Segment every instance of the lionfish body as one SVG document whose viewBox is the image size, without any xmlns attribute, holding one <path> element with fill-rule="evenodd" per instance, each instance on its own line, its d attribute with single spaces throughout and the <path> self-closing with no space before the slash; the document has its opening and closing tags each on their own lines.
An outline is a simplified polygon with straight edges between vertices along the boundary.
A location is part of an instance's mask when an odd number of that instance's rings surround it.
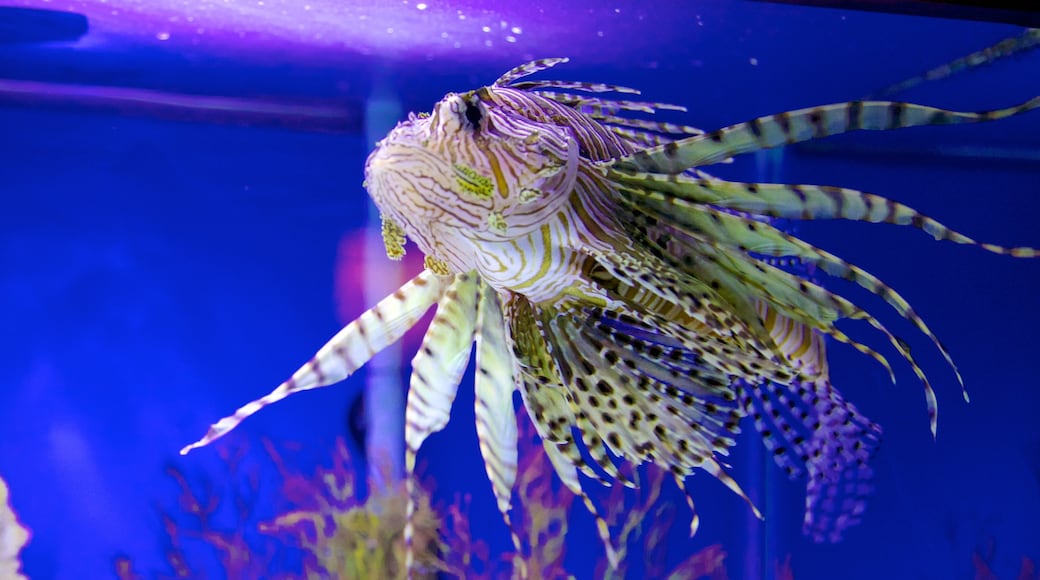
<svg viewBox="0 0 1040 580">
<path fill-rule="evenodd" d="M 698 169 L 744 153 L 858 129 L 884 130 L 917 125 L 972 122 L 1004 118 L 1040 106 L 1040 98 L 1009 109 L 973 114 L 891 102 L 852 102 L 778 114 L 706 133 L 690 127 L 630 118 L 622 113 L 682 107 L 574 94 L 637 91 L 616 86 L 518 79 L 565 61 L 553 58 L 517 67 L 487 88 L 446 96 L 429 115 L 411 116 L 379 143 L 366 164 L 366 187 L 381 211 L 388 256 L 400 259 L 410 238 L 426 256 L 426 270 L 346 327 L 278 389 L 217 423 L 194 448 L 220 437 L 257 410 L 294 392 L 339 382 L 408 330 L 435 303 L 438 310 L 414 359 L 406 412 L 406 469 L 410 475 L 423 439 L 447 425 L 450 409 L 475 342 L 477 432 L 492 488 L 508 525 L 517 454 L 517 435 L 513 393 L 518 391 L 559 477 L 595 514 L 597 509 L 582 489 L 579 473 L 601 481 L 629 483 L 615 462 L 653 463 L 673 473 L 679 485 L 696 469 L 706 470 L 747 500 L 722 463 L 743 418 L 749 416 L 779 465 L 793 475 L 809 474 L 805 531 L 818 539 L 834 539 L 860 515 L 880 431 L 829 384 L 824 340 L 827 336 L 848 344 L 891 369 L 883 355 L 846 337 L 834 324 L 841 318 L 863 319 L 886 337 L 924 383 L 933 433 L 937 409 L 931 386 L 906 346 L 869 313 L 848 300 L 780 265 L 790 258 L 875 292 L 943 349 L 929 329 L 899 294 L 865 271 L 772 226 L 772 218 L 843 219 L 911 225 L 941 239 L 970 244 L 978 243 L 899 203 L 860 191 L 826 186 L 739 183 L 720 180 Z M 988 251 L 1022 257 L 1037 256 L 1036 250 L 979 244 Z M 614 558 L 606 523 L 596 515 L 598 531 Z"/>
</svg>

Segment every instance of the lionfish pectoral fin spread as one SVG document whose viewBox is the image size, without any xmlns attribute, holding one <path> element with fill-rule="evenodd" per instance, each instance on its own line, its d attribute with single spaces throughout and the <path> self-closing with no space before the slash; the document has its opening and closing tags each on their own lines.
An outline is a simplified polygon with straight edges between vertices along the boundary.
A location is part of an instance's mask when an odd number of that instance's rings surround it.
<svg viewBox="0 0 1040 580">
<path fill-rule="evenodd" d="M 894 372 L 885 357 L 866 346 L 853 341 L 832 324 L 841 316 L 856 317 L 862 311 L 821 287 L 764 261 L 742 253 L 731 252 L 716 240 L 688 232 L 686 236 L 649 216 L 636 211 L 631 214 L 632 236 L 640 241 L 657 257 L 668 262 L 671 267 L 704 281 L 715 290 L 741 320 L 745 321 L 759 343 L 777 349 L 781 344 L 766 328 L 777 322 L 774 315 L 799 323 L 802 332 L 809 333 L 815 330 L 846 343 L 880 363 L 895 383 Z M 821 364 L 813 368 L 824 368 Z"/>
<path fill-rule="evenodd" d="M 692 168 L 706 166 L 737 155 L 857 130 L 890 130 L 915 126 L 956 124 L 992 121 L 1006 118 L 1040 107 L 1040 95 L 1016 106 L 978 113 L 954 111 L 902 102 L 886 101 L 853 101 L 791 111 L 758 118 L 704 134 L 668 143 L 652 148 L 638 151 L 613 163 L 616 169 L 669 174 L 680 174 Z"/>
<path fill-rule="evenodd" d="M 507 341 L 511 347 L 517 370 L 517 384 L 526 409 L 554 469 L 564 486 L 581 499 L 594 518 L 599 536 L 604 545 L 611 565 L 617 567 L 618 557 L 610 536 L 609 527 L 582 486 L 578 475 L 579 471 L 588 477 L 604 484 L 608 484 L 583 458 L 572 431 L 578 427 L 573 396 L 565 386 L 552 356 L 539 322 L 536 306 L 519 294 L 512 294 L 504 305 L 503 313 L 507 328 Z"/>
<path fill-rule="evenodd" d="M 418 352 L 412 360 L 412 370 L 405 411 L 405 481 L 408 494 L 404 535 L 406 550 L 406 567 L 411 572 L 414 562 L 413 536 L 416 493 L 414 471 L 418 450 L 429 435 L 442 429 L 447 425 L 458 387 L 469 361 L 476 331 L 478 297 L 481 282 L 474 273 L 454 275 L 438 301 L 435 314 L 425 334 Z"/>
<path fill-rule="evenodd" d="M 520 538 L 510 518 L 511 497 L 517 474 L 518 448 L 517 420 L 513 402 L 513 394 L 517 389 L 512 360 L 508 345 L 502 307 L 497 293 L 488 285 L 482 284 L 477 316 L 476 343 L 475 405 L 476 427 L 480 449 L 498 506 L 508 528 L 517 554 L 523 553 Z M 526 570 L 520 570 L 521 577 L 526 577 Z"/>
<path fill-rule="evenodd" d="M 715 154 L 725 156 L 856 129 L 887 129 L 919 125 L 985 121 L 1017 114 L 1040 106 L 1040 97 L 1019 106 L 985 113 L 961 113 L 902 103 L 846 103 L 776 115 L 733 126 L 708 135 L 681 140 L 653 150 L 642 151 L 616 161 L 606 174 L 619 183 L 623 202 L 669 228 L 723 247 L 724 251 L 793 257 L 815 265 L 828 274 L 850 280 L 887 301 L 896 311 L 932 340 L 954 371 L 967 401 L 963 380 L 947 350 L 902 296 L 871 274 L 764 222 L 762 218 L 819 219 L 843 219 L 911 225 L 939 239 L 977 246 L 991 252 L 1018 257 L 1037 257 L 1040 253 L 1033 248 L 980 243 L 906 206 L 875 195 L 844 188 L 727 182 L 706 176 L 680 174 L 698 164 L 714 162 Z M 828 297 L 841 315 L 865 320 L 885 334 L 924 384 L 932 432 L 936 430 L 936 400 L 924 371 L 914 361 L 905 342 L 893 335 L 872 316 L 812 284 L 799 282 L 799 291 Z M 889 367 L 884 358 L 868 348 L 850 341 L 832 325 L 812 324 L 817 329 L 848 343 Z M 762 294 L 784 313 L 806 322 L 806 310 L 792 303 L 778 304 L 771 294 Z M 744 280 L 753 275 L 753 270 L 744 270 Z M 779 277 L 771 275 L 763 279 L 774 283 Z"/>
<path fill-rule="evenodd" d="M 575 316 L 556 318 L 557 341 L 563 336 L 576 337 L 574 358 L 581 367 L 599 360 L 594 372 L 586 375 L 586 405 L 595 426 L 602 434 L 613 452 L 634 463 L 651 461 L 681 480 L 698 468 L 709 473 L 746 501 L 757 516 L 762 515 L 737 483 L 715 458 L 727 454 L 734 441 L 729 435 L 735 433 L 741 417 L 728 375 L 719 371 L 708 354 L 721 346 L 713 346 L 705 336 L 687 332 L 649 314 L 651 323 L 642 322 L 635 313 L 628 315 L 604 311 L 598 308 L 587 308 Z M 692 528 L 697 525 L 696 512 L 693 512 Z"/>
<path fill-rule="evenodd" d="M 1038 250 L 1028 247 L 1008 247 L 977 241 L 925 215 L 911 207 L 881 196 L 853 189 L 830 186 L 742 182 L 733 182 L 711 177 L 637 172 L 613 169 L 607 172 L 612 179 L 669 194 L 694 204 L 703 204 L 724 210 L 730 210 L 770 218 L 782 218 L 796 220 L 827 220 L 838 219 L 909 226 L 924 231 L 937 240 L 945 240 L 960 244 L 975 245 L 989 252 L 1017 257 L 1038 257 Z"/>
<path fill-rule="evenodd" d="M 780 231 L 772 225 L 700 204 L 696 204 L 656 191 L 630 191 L 635 194 L 630 198 L 642 209 L 657 218 L 671 223 L 675 228 L 715 240 L 721 244 L 741 252 L 752 252 L 774 256 L 793 256 L 814 264 L 828 274 L 854 282 L 880 297 L 933 341 L 953 370 L 963 390 L 963 381 L 950 355 L 928 327 L 901 295 L 869 273 L 827 252 Z M 885 334 L 924 384 L 934 434 L 935 428 L 935 398 L 929 381 L 910 353 L 904 342 L 895 338 L 878 320 L 864 311 L 857 309 L 855 317 L 863 319 Z M 802 294 L 809 294 L 814 285 L 803 281 L 797 285 Z M 834 301 L 835 306 L 849 303 Z"/>
<path fill-rule="evenodd" d="M 233 414 L 214 423 L 202 439 L 185 447 L 179 452 L 183 455 L 194 449 L 205 446 L 231 431 L 247 418 L 263 408 L 297 392 L 331 385 L 343 380 L 367 362 L 377 353 L 398 340 L 421 319 L 422 315 L 437 301 L 448 286 L 449 280 L 425 270 L 342 329 L 306 363 L 272 392 L 241 407 Z"/>
<path fill-rule="evenodd" d="M 804 528 L 815 540 L 829 539 L 836 541 L 844 529 L 853 524 L 863 509 L 869 492 L 872 473 L 867 463 L 879 444 L 880 428 L 864 417 L 829 384 L 824 336 L 762 305 L 760 309 L 771 334 L 791 366 L 812 369 L 813 380 L 783 387 L 770 382 L 758 383 L 742 383 L 742 403 L 745 413 L 752 418 L 765 446 L 779 467 L 793 477 L 809 471 Z"/>
</svg>

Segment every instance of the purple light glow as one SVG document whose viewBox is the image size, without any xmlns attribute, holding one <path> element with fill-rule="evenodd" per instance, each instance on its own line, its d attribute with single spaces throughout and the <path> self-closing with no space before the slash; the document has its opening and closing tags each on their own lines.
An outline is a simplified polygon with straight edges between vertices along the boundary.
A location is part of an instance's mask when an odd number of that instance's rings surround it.
<svg viewBox="0 0 1040 580">
<path fill-rule="evenodd" d="M 512 62 L 550 53 L 573 53 L 576 46 L 603 62 L 627 54 L 635 47 L 633 43 L 662 43 L 675 38 L 682 18 L 652 20 L 643 3 L 624 0 L 607 4 L 589 1 L 535 5 L 531 3 L 491 1 L 448 2 L 409 0 L 382 2 L 354 0 L 14 0 L 7 5 L 81 13 L 90 20 L 91 32 L 77 44 L 85 48 L 103 46 L 112 43 L 168 47 L 239 59 L 253 57 L 293 60 L 303 56 L 321 61 L 340 60 L 346 54 L 383 58 L 434 59 L 448 57 L 455 59 L 492 58 Z M 581 27 L 572 26 L 576 17 L 581 17 Z"/>
</svg>

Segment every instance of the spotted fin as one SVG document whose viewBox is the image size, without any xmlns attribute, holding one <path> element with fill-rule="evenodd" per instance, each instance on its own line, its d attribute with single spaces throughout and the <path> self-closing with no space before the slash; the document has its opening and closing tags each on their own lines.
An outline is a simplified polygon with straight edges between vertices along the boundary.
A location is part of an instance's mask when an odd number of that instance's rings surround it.
<svg viewBox="0 0 1040 580">
<path fill-rule="evenodd" d="M 799 475 L 805 467 L 809 475 L 804 526 L 806 533 L 818 541 L 838 541 L 843 530 L 854 523 L 864 508 L 872 473 L 867 463 L 879 445 L 880 428 L 861 414 L 830 385 L 826 367 L 826 345 L 819 334 L 808 332 L 799 324 L 760 306 L 766 323 L 785 356 L 796 366 L 820 367 L 815 381 L 784 387 L 768 383 L 758 385 L 742 383 L 744 411 L 751 416 L 763 442 L 778 465 L 792 476 Z"/>
<path fill-rule="evenodd" d="M 520 295 L 512 295 L 505 305 L 504 312 L 508 330 L 507 335 L 517 361 L 518 381 L 522 398 L 525 406 L 557 475 L 571 492 L 580 497 L 595 520 L 598 534 L 604 544 L 611 566 L 617 567 L 618 557 L 611 539 L 608 526 L 581 485 L 578 471 L 603 484 L 610 484 L 585 462 L 572 433 L 577 424 L 573 411 L 573 403 L 550 356 L 550 349 L 536 323 L 535 306 Z"/>
<path fill-rule="evenodd" d="M 575 424 L 585 447 L 593 461 L 607 476 L 603 481 L 609 485 L 615 481 L 628 482 L 618 470 L 589 408 L 588 398 L 585 393 L 585 376 L 592 368 L 591 364 L 583 358 L 579 358 L 568 342 L 561 341 L 554 333 L 547 337 L 547 342 L 551 344 L 554 362 L 568 391 L 568 397 L 575 420 Z M 555 325 L 549 321 L 548 326 L 551 328 Z"/>
<path fill-rule="evenodd" d="M 507 323 L 507 339 L 512 349 L 517 365 L 517 384 L 525 407 L 540 439 L 555 445 L 558 453 L 574 467 L 588 477 L 607 485 L 600 475 L 585 462 L 572 433 L 576 423 L 568 393 L 561 380 L 549 353 L 548 348 L 534 320 L 534 306 L 523 296 L 513 294 L 506 303 L 503 313 Z"/>
<path fill-rule="evenodd" d="M 655 362 L 662 367 L 665 361 L 653 355 L 656 345 L 644 343 L 627 335 L 624 343 L 641 355 L 642 361 L 634 369 L 628 364 L 617 364 L 625 354 L 610 348 L 610 333 L 589 333 L 595 326 L 587 322 L 595 319 L 595 309 L 586 312 L 570 312 L 546 317 L 545 328 L 554 350 L 554 358 L 572 393 L 596 433 L 595 441 L 607 441 L 612 448 L 621 451 L 633 448 L 638 455 L 627 458 L 635 463 L 649 458 L 678 477 L 689 475 L 694 468 L 704 469 L 749 503 L 757 515 L 757 510 L 734 480 L 722 468 L 714 458 L 715 451 L 724 451 L 734 442 L 727 437 L 709 433 L 701 422 L 707 409 L 720 406 L 713 403 L 698 404 L 694 397 L 669 384 L 660 383 L 650 376 Z M 625 363 L 635 362 L 639 357 L 626 357 Z M 617 358 L 610 357 L 604 352 L 612 352 Z M 722 409 L 711 412 L 725 413 Z"/>
<path fill-rule="evenodd" d="M 578 352 L 573 358 L 597 363 L 594 372 L 585 378 L 587 398 L 585 408 L 596 418 L 597 426 L 612 448 L 634 463 L 647 459 L 655 460 L 665 469 L 675 464 L 691 467 L 699 466 L 703 458 L 714 453 L 726 454 L 733 441 L 724 431 L 739 420 L 732 402 L 728 376 L 705 365 L 682 347 L 661 345 L 653 335 L 643 338 L 628 332 L 632 325 L 605 318 L 599 308 L 592 308 L 558 319 L 559 333 L 579 338 L 573 342 Z M 669 428 L 678 440 L 672 440 L 654 431 Z M 666 425 L 658 416 L 666 413 L 676 418 Z"/>
<path fill-rule="evenodd" d="M 778 465 L 792 476 L 800 475 L 803 470 L 808 472 L 804 532 L 817 541 L 838 541 L 845 529 L 857 522 L 871 489 L 870 482 L 873 474 L 868 462 L 880 443 L 880 428 L 865 418 L 826 381 L 799 385 L 795 388 L 780 388 L 771 384 L 754 385 L 744 384 L 743 399 L 747 414 L 752 417 L 765 445 Z"/>
<path fill-rule="evenodd" d="M 261 409 L 297 392 L 327 386 L 343 380 L 367 362 L 377 353 L 399 339 L 418 322 L 427 309 L 438 300 L 450 283 L 450 279 L 438 276 L 429 271 L 424 271 L 345 327 L 320 349 L 315 356 L 272 392 L 239 408 L 233 415 L 224 418 L 213 424 L 203 438 L 179 451 L 183 455 L 192 450 L 209 444 L 232 430 L 244 420 Z"/>
</svg>

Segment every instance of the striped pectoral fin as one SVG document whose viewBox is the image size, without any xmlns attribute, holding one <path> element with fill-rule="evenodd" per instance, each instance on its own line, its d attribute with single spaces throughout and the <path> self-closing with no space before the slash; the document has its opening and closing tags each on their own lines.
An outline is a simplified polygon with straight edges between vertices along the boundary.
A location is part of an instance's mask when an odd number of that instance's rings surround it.
<svg viewBox="0 0 1040 580">
<path fill-rule="evenodd" d="M 448 280 L 424 271 L 345 327 L 320 349 L 315 356 L 272 392 L 239 408 L 233 415 L 224 418 L 213 425 L 202 439 L 182 449 L 180 453 L 185 454 L 193 449 L 207 445 L 232 430 L 244 420 L 261 409 L 297 392 L 331 385 L 345 379 L 383 349 L 396 341 L 418 322 L 431 305 L 438 300 L 448 285 Z"/>
<path fill-rule="evenodd" d="M 997 43 L 963 57 L 951 61 L 918 75 L 893 84 L 874 94 L 869 98 L 884 98 L 907 90 L 922 83 L 939 80 L 972 68 L 989 65 L 996 61 L 1036 47 L 1040 42 L 1040 28 L 1031 28 L 1014 37 L 1006 38 Z"/>
<path fill-rule="evenodd" d="M 714 178 L 646 173 L 630 173 L 614 171 L 612 175 L 620 181 L 658 191 L 667 192 L 687 201 L 774 218 L 801 220 L 818 220 L 841 219 L 874 223 L 887 223 L 918 228 L 934 238 L 961 244 L 978 246 L 989 252 L 1016 257 L 1029 258 L 1040 256 L 1040 250 L 1028 247 L 1007 247 L 975 240 L 906 205 L 881 196 L 853 189 L 829 186 L 738 182 L 732 182 Z"/>
<path fill-rule="evenodd" d="M 680 173 L 694 167 L 708 165 L 741 154 L 857 130 L 888 130 L 914 126 L 968 123 L 1002 119 L 1040 107 L 1040 96 L 1016 106 L 978 113 L 952 111 L 902 102 L 874 101 L 854 101 L 797 110 L 761 117 L 702 135 L 688 138 L 638 152 L 615 162 L 614 166 L 624 170 L 660 173 Z"/>
<path fill-rule="evenodd" d="M 781 231 L 769 224 L 717 209 L 707 205 L 697 204 L 673 197 L 666 193 L 640 190 L 631 190 L 643 208 L 660 216 L 671 215 L 676 227 L 686 228 L 694 235 L 704 236 L 743 252 L 751 252 L 774 256 L 786 256 L 797 257 L 815 265 L 829 275 L 852 281 L 886 301 L 899 315 L 910 322 L 931 340 L 953 371 L 967 400 L 963 379 L 949 353 L 927 325 L 900 294 L 868 272 L 802 240 Z M 851 318 L 864 320 L 886 335 L 890 342 L 910 365 L 924 386 L 932 433 L 936 431 L 936 402 L 933 390 L 925 374 L 911 355 L 908 344 L 892 335 L 876 318 L 859 309 Z M 812 288 L 807 281 L 803 288 Z"/>
<path fill-rule="evenodd" d="M 412 362 L 412 371 L 405 411 L 405 460 L 407 501 L 404 537 L 406 548 L 406 564 L 409 572 L 414 562 L 413 539 L 414 527 L 413 520 L 416 508 L 416 484 L 413 477 L 417 453 L 425 439 L 431 434 L 440 430 L 447 424 L 457 389 L 468 363 L 474 339 L 477 315 L 478 277 L 471 273 L 456 275 L 438 302 L 436 313 Z"/>
<path fill-rule="evenodd" d="M 870 318 L 866 312 L 842 297 L 814 283 L 757 260 L 748 260 L 738 254 L 718 255 L 718 264 L 726 264 L 745 291 L 756 287 L 757 312 L 774 345 L 810 379 L 814 378 L 814 373 L 826 373 L 826 360 L 821 350 L 804 349 L 816 340 L 822 342 L 821 334 L 829 336 L 872 358 L 884 367 L 894 383 L 895 377 L 892 367 L 885 357 L 872 349 L 851 339 L 833 324 L 838 317 Z M 758 267 L 746 267 L 745 261 Z M 796 348 L 790 340 L 799 340 Z M 805 359 L 805 355 L 813 355 L 812 360 Z M 779 337 L 778 332 L 786 333 Z"/>
<path fill-rule="evenodd" d="M 680 321 L 689 328 L 709 328 L 716 334 L 734 339 L 748 345 L 755 344 L 756 329 L 749 327 L 750 319 L 743 318 L 732 308 L 725 307 L 725 300 L 703 280 L 677 272 L 674 267 L 651 254 L 644 252 L 640 254 L 625 255 L 618 253 L 595 253 L 592 257 L 596 265 L 585 270 L 589 281 L 595 284 L 613 299 L 623 302 L 636 311 L 646 312 L 675 321 Z"/>
<path fill-rule="evenodd" d="M 716 292 L 721 300 L 728 304 L 726 308 L 742 321 L 757 343 L 768 349 L 772 348 L 772 340 L 766 331 L 753 305 L 757 293 L 768 294 L 768 290 L 749 283 L 741 273 L 732 271 L 722 263 L 732 261 L 730 254 L 716 251 L 709 240 L 691 239 L 653 217 L 632 207 L 632 203 L 626 200 L 622 203 L 630 210 L 624 218 L 626 223 L 630 224 L 629 234 L 658 259 L 667 263 L 673 268 L 702 282 Z"/>
<path fill-rule="evenodd" d="M 697 250 L 700 260 L 694 266 L 703 278 L 718 281 L 722 294 L 744 294 L 757 301 L 755 316 L 761 322 L 764 333 L 766 327 L 777 323 L 780 319 L 769 320 L 768 316 L 782 316 L 785 324 L 797 324 L 803 336 L 812 331 L 823 333 L 871 357 L 885 368 L 894 383 L 895 375 L 887 359 L 872 349 L 849 338 L 833 324 L 836 319 L 843 317 L 872 321 L 869 314 L 844 298 L 812 282 L 739 252 L 726 252 L 718 242 L 709 238 L 694 235 L 693 240 L 699 243 Z M 776 346 L 774 332 L 775 328 L 769 328 L 769 342 Z M 826 369 L 826 360 L 819 360 L 818 369 Z M 681 254 L 678 247 L 674 253 Z"/>
<path fill-rule="evenodd" d="M 769 226 L 760 222 L 747 220 L 731 223 L 737 217 L 690 200 L 670 196 L 674 192 L 654 191 L 636 187 L 625 187 L 624 191 L 629 198 L 623 201 L 634 208 L 632 216 L 634 224 L 644 220 L 653 220 L 647 231 L 665 231 L 667 239 L 666 252 L 675 259 L 677 267 L 712 285 L 726 299 L 748 324 L 749 328 L 764 334 L 757 312 L 749 323 L 748 309 L 741 304 L 740 300 L 755 298 L 803 324 L 845 342 L 878 361 L 892 375 L 891 367 L 885 358 L 869 348 L 850 340 L 832 324 L 840 317 L 873 320 L 865 311 L 838 295 L 818 285 L 744 253 L 750 249 L 776 251 L 775 246 L 747 246 L 746 231 Z M 773 341 L 767 336 L 759 342 L 769 345 Z M 709 217 L 695 213 L 702 208 L 709 213 Z"/>
<path fill-rule="evenodd" d="M 677 269 L 686 272 L 707 283 L 729 303 L 730 307 L 754 333 L 759 343 L 774 349 L 773 339 L 766 330 L 759 312 L 755 310 L 754 301 L 760 301 L 810 327 L 829 334 L 837 331 L 832 324 L 837 318 L 857 315 L 861 310 L 823 288 L 776 267 L 731 248 L 712 238 L 692 231 L 679 232 L 656 222 L 644 229 L 657 238 L 644 237 L 647 246 L 670 258 Z M 655 219 L 645 214 L 634 212 L 633 221 L 639 223 L 640 218 Z M 881 357 L 880 362 L 888 368 L 887 362 Z"/>
<path fill-rule="evenodd" d="M 513 403 L 513 396 L 516 386 L 511 357 L 506 339 L 504 321 L 499 299 L 494 290 L 486 285 L 482 285 L 478 313 L 476 337 L 475 409 L 477 434 L 486 469 L 500 511 L 509 529 L 517 553 L 521 553 L 520 540 L 510 518 L 511 497 L 517 474 L 517 453 L 518 439 L 516 414 Z"/>
<path fill-rule="evenodd" d="M 569 319 L 575 313 L 546 310 L 541 313 L 542 317 L 540 326 L 559 374 L 569 394 L 567 398 L 570 404 L 581 439 L 593 460 L 607 476 L 606 482 L 618 481 L 628 486 L 634 485 L 618 469 L 608 450 L 608 446 L 605 440 L 606 431 L 600 419 L 600 415 L 593 407 L 597 401 L 590 393 L 597 376 L 595 365 L 580 351 L 576 341 L 582 340 L 567 330 L 572 330 Z"/>
</svg>

